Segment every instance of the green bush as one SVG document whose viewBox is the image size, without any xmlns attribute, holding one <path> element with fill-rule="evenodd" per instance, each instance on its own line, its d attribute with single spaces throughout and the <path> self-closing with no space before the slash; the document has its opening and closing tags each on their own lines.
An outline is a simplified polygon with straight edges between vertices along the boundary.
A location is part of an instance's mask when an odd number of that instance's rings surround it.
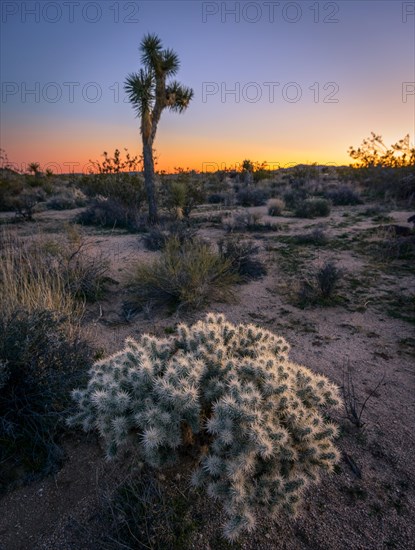
<svg viewBox="0 0 415 550">
<path fill-rule="evenodd" d="M 231 286 L 239 280 L 238 276 L 232 269 L 230 260 L 226 260 L 207 243 L 200 240 L 185 241 L 182 245 L 176 237 L 172 237 L 167 242 L 159 258 L 147 264 L 138 264 L 131 272 L 131 288 L 135 296 L 126 306 L 138 310 L 147 303 L 162 305 L 193 307 L 200 307 L 214 300 L 223 300 L 228 298 L 232 295 Z"/>
<path fill-rule="evenodd" d="M 306 218 L 325 217 L 330 214 L 330 204 L 328 200 L 322 199 L 307 199 L 296 206 L 295 210 L 295 217 Z"/>
<path fill-rule="evenodd" d="M 284 193 L 283 197 L 285 204 L 288 209 L 293 210 L 301 203 L 307 198 L 308 194 L 306 190 L 302 188 L 298 188 L 294 189 L 290 189 Z"/>
<path fill-rule="evenodd" d="M 269 195 L 267 191 L 260 188 L 255 188 L 250 187 L 240 190 L 237 194 L 237 203 L 244 207 L 256 206 L 260 206 L 265 205 Z"/>
<path fill-rule="evenodd" d="M 97 429 L 105 441 L 108 457 L 112 457 L 129 441 L 135 441 L 140 458 L 154 468 L 166 465 L 187 453 L 197 457 L 192 479 L 194 485 L 205 488 L 208 495 L 221 501 L 228 517 L 224 532 L 227 539 L 234 540 L 243 532 L 254 528 L 258 517 L 275 516 L 282 510 L 294 514 L 299 507 L 303 491 L 309 485 L 317 482 L 322 471 L 332 471 L 339 458 L 339 453 L 331 442 L 337 433 L 337 427 L 327 420 L 326 409 L 330 406 L 340 407 L 341 402 L 338 390 L 328 379 L 288 360 L 289 345 L 284 339 L 253 325 L 231 325 L 220 315 L 211 314 L 193 326 L 179 325 L 176 334 L 162 340 L 144 334 L 138 341 L 128 339 L 124 350 L 98 362 L 92 367 L 87 388 L 72 392 L 79 410 L 70 420 L 70 424 L 82 426 L 84 430 Z"/>
<path fill-rule="evenodd" d="M 210 194 L 207 198 L 207 202 L 210 204 L 218 204 L 225 203 L 226 197 L 225 193 L 221 193 L 217 192 L 219 193 L 214 193 Z"/>
<path fill-rule="evenodd" d="M 1 466 L 0 483 L 0 491 L 5 490 L 10 483 L 29 480 L 38 475 L 49 473 L 59 465 L 63 455 L 59 442 L 59 436 L 65 426 L 64 420 L 71 406 L 68 394 L 74 387 L 85 380 L 86 367 L 92 363 L 92 352 L 90 347 L 81 336 L 80 331 L 69 324 L 67 319 L 58 312 L 45 309 L 34 310 L 30 312 L 23 309 L 14 309 L 8 315 L 3 311 L 0 315 L 0 459 Z"/>
<path fill-rule="evenodd" d="M 13 202 L 16 197 L 21 193 L 24 188 L 24 179 L 18 175 L 12 176 L 7 177 L 0 173 L 0 211 L 10 211 L 14 210 L 14 206 Z"/>
<path fill-rule="evenodd" d="M 114 229 L 125 229 L 131 232 L 137 232 L 144 231 L 146 228 L 143 217 L 134 203 L 126 204 L 118 199 L 108 198 L 100 198 L 94 200 L 90 206 L 76 216 L 75 221 L 82 225 L 91 225 Z"/>
<path fill-rule="evenodd" d="M 49 472 L 57 466 L 62 457 L 62 452 L 59 446 L 59 436 L 64 426 L 63 419 L 70 404 L 68 392 L 83 380 L 88 365 L 92 363 L 92 350 L 86 342 L 87 333 L 80 323 L 85 307 L 83 302 L 74 297 L 82 284 L 82 298 L 87 288 L 95 288 L 97 273 L 96 268 L 101 265 L 98 261 L 90 263 L 82 247 L 84 241 L 73 234 L 56 242 L 45 239 L 42 234 L 34 238 L 19 239 L 12 231 L 3 231 L 0 235 L 0 453 L 0 485 L 3 490 L 14 481 L 25 480 L 38 474 Z"/>
<path fill-rule="evenodd" d="M 142 177 L 138 175 L 122 172 L 118 173 L 108 173 L 94 174 L 83 176 L 77 184 L 82 191 L 89 197 L 94 198 L 102 197 L 107 199 L 111 199 L 118 203 L 138 209 L 142 206 L 145 200 L 145 191 Z"/>
<path fill-rule="evenodd" d="M 344 187 L 344 186 L 337 189 L 330 190 L 325 193 L 325 197 L 332 202 L 333 205 L 338 206 L 355 205 L 362 204 L 362 201 L 358 193 L 349 187 Z"/>
</svg>

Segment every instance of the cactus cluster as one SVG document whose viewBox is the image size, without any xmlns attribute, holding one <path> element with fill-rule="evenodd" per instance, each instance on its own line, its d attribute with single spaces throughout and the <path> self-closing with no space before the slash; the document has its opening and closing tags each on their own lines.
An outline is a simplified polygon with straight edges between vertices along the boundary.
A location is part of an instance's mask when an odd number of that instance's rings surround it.
<svg viewBox="0 0 415 550">
<path fill-rule="evenodd" d="M 205 319 L 191 326 L 179 325 L 175 334 L 163 340 L 144 334 L 138 340 L 128 339 L 124 350 L 98 362 L 91 368 L 88 388 L 72 392 L 78 405 L 77 412 L 70 420 L 73 425 L 82 425 L 85 430 L 96 428 L 105 440 L 108 457 L 115 456 L 119 448 L 133 437 L 143 460 L 154 467 L 163 466 L 189 450 L 199 458 L 191 479 L 195 485 L 206 489 L 208 494 L 222 502 L 228 519 L 223 532 L 229 540 L 234 540 L 244 531 L 253 529 L 259 515 L 275 515 L 282 509 L 295 514 L 300 502 L 302 493 L 307 485 L 318 480 L 320 472 L 332 470 L 340 456 L 332 441 L 337 435 L 337 427 L 323 417 L 324 410 L 330 406 L 338 407 L 341 403 L 338 388 L 326 378 L 288 360 L 289 345 L 284 339 L 254 325 L 232 325 L 222 315 L 208 314 Z"/>
</svg>

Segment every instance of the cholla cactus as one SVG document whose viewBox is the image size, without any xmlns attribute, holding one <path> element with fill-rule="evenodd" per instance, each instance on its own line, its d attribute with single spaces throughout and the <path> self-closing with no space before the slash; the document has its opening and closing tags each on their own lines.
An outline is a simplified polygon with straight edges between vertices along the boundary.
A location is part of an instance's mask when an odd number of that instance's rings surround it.
<svg viewBox="0 0 415 550">
<path fill-rule="evenodd" d="M 80 410 L 71 420 L 71 424 L 80 424 L 85 429 L 97 428 L 106 443 L 109 458 L 132 437 L 137 440 L 139 452 L 145 461 L 156 468 L 166 464 L 191 445 L 199 451 L 199 460 L 192 477 L 194 485 L 205 487 L 209 495 L 222 501 L 229 519 L 224 529 L 225 536 L 233 541 L 245 530 L 254 529 L 257 514 L 275 516 L 281 509 L 295 513 L 300 503 L 301 494 L 307 485 L 317 481 L 321 472 L 332 470 L 340 455 L 331 441 L 337 436 L 337 427 L 324 419 L 322 413 L 329 406 L 339 407 L 341 403 L 338 390 L 328 379 L 288 360 L 289 346 L 284 339 L 253 325 L 231 325 L 223 316 L 210 314 L 192 326 L 179 325 L 175 335 L 162 340 L 144 334 L 138 341 L 128 339 L 124 350 L 96 363 L 92 368 L 87 389 L 72 392 Z"/>
</svg>

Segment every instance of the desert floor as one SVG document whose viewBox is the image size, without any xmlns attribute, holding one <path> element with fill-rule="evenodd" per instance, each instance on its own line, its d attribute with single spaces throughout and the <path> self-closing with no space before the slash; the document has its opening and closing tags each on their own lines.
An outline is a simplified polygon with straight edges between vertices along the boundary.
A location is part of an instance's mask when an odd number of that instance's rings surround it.
<svg viewBox="0 0 415 550">
<path fill-rule="evenodd" d="M 154 474 L 176 504 L 184 527 L 170 548 L 193 548 L 202 550 L 222 548 L 312 550 L 363 549 L 412 549 L 415 538 L 415 448 L 414 431 L 415 279 L 411 262 L 394 256 L 393 235 L 385 235 L 385 224 L 410 225 L 405 221 L 413 212 L 393 210 L 385 216 L 367 214 L 369 204 L 356 206 L 333 207 L 329 217 L 311 220 L 267 216 L 267 207 L 251 207 L 248 211 L 260 215 L 263 221 L 280 225 L 278 230 L 238 233 L 242 237 L 256 242 L 268 272 L 264 278 L 235 287 L 235 299 L 227 303 L 213 303 L 202 310 L 170 312 L 150 307 L 128 320 L 121 310 L 128 294 L 124 282 L 134 261 L 146 261 L 159 253 L 145 250 L 142 235 L 88 227 L 82 228 L 91 254 L 102 253 L 110 263 L 111 282 L 102 300 L 88 305 L 86 321 L 92 343 L 105 354 L 120 350 L 125 338 L 145 332 L 163 336 L 179 322 L 193 323 L 210 311 L 224 313 L 231 322 L 255 323 L 283 336 L 291 345 L 290 359 L 327 376 L 340 387 L 351 376 L 359 409 L 369 396 L 362 414 L 363 428 L 355 427 L 344 410 L 334 417 L 342 428 L 337 443 L 344 457 L 335 474 L 323 478 L 321 483 L 307 491 L 302 515 L 294 519 L 282 516 L 272 523 L 264 521 L 258 530 L 232 546 L 222 540 L 220 533 L 222 519 L 220 506 L 189 489 L 187 467 Z M 101 537 L 107 527 L 104 510 L 107 497 L 130 475 L 147 475 L 135 461 L 132 449 L 110 464 L 105 461 L 103 450 L 96 435 L 74 432 L 64 437 L 65 463 L 56 474 L 9 492 L 0 501 L 0 550 L 32 549 L 75 550 L 123 547 Z M 315 304 L 300 308 L 297 302 L 299 285 L 328 260 L 334 261 L 342 273 L 336 295 L 330 304 Z M 27 238 L 39 231 L 59 240 L 65 224 L 73 219 L 75 210 L 61 212 L 45 211 L 36 216 L 36 222 L 11 225 L 12 230 Z M 225 235 L 224 225 L 216 220 L 221 210 L 204 208 L 191 215 L 199 219 L 198 234 L 213 243 Z M 309 232 L 321 227 L 328 238 L 326 245 L 297 244 L 292 236 Z M 159 548 L 156 542 L 152 545 L 137 540 L 134 548 Z M 391 243 L 390 250 L 379 253 L 379 242 Z"/>
</svg>

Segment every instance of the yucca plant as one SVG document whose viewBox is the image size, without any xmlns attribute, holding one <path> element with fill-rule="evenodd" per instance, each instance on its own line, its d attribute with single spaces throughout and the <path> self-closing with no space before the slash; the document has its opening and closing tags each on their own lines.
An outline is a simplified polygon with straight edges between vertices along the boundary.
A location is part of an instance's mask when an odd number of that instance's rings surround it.
<svg viewBox="0 0 415 550">
<path fill-rule="evenodd" d="M 98 362 L 92 367 L 87 388 L 73 391 L 79 412 L 68 421 L 73 425 L 80 425 L 86 430 L 97 429 L 105 441 L 108 458 L 114 457 L 128 441 L 135 441 L 140 457 L 151 466 L 157 468 L 170 463 L 191 450 L 191 456 L 197 456 L 192 477 L 193 484 L 204 488 L 210 496 L 221 501 L 228 517 L 223 532 L 228 539 L 235 540 L 242 532 L 252 530 L 259 516 L 275 516 L 282 510 L 294 514 L 299 507 L 304 489 L 312 483 L 316 483 L 323 472 L 330 472 L 339 459 L 339 453 L 333 444 L 338 428 L 327 419 L 327 408 L 340 406 L 339 390 L 326 378 L 288 360 L 289 345 L 283 338 L 254 325 L 232 325 L 221 315 L 208 314 L 205 319 L 191 326 L 180 324 L 175 334 L 163 340 L 144 334 L 138 340 L 128 339 L 124 350 Z"/>
</svg>

